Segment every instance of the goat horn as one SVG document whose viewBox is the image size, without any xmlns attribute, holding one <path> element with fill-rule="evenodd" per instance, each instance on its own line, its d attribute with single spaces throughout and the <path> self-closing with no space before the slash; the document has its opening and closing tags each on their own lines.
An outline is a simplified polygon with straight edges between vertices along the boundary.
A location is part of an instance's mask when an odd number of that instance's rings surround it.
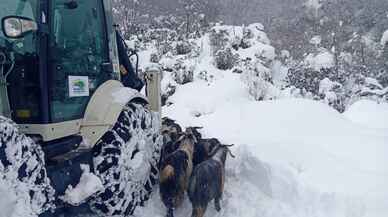
<svg viewBox="0 0 388 217">
<path fill-rule="evenodd" d="M 227 145 L 221 144 L 222 147 L 227 147 L 227 148 L 235 146 L 233 145 L 235 144 Z"/>
<path fill-rule="evenodd" d="M 228 148 L 228 152 L 232 158 L 235 158 L 235 154 L 234 156 L 233 154 Z"/>
<path fill-rule="evenodd" d="M 213 156 L 220 148 L 221 146 L 222 148 L 221 144 L 218 144 L 218 145 L 214 147 L 214 148 L 209 154 L 209 156 Z"/>
</svg>

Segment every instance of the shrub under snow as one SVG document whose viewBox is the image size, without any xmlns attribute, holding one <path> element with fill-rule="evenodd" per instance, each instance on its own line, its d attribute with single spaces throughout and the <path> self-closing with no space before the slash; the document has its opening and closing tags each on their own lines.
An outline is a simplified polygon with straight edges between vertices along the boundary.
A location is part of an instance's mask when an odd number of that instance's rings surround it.
<svg viewBox="0 0 388 217">
<path fill-rule="evenodd" d="M 272 78 L 270 70 L 264 66 L 258 61 L 254 64 L 247 64 L 246 68 L 241 76 L 243 81 L 247 86 L 248 91 L 249 93 L 255 100 L 260 101 L 266 99 L 272 99 L 274 96 L 271 95 L 271 92 L 273 92 Z"/>
<path fill-rule="evenodd" d="M 231 49 L 229 48 L 225 48 L 227 49 L 220 50 L 215 54 L 214 58 L 216 67 L 219 69 L 223 70 L 227 70 L 232 69 L 237 61 L 238 57 L 238 56 L 233 54 Z"/>
<path fill-rule="evenodd" d="M 309 65 L 312 68 L 317 71 L 322 70 L 320 69 L 330 68 L 334 67 L 334 55 L 328 51 L 324 49 L 323 49 L 318 52 L 319 53 L 313 54 L 309 54 L 305 59 L 305 64 Z"/>
<path fill-rule="evenodd" d="M 344 104 L 343 99 L 344 93 L 343 86 L 338 82 L 334 82 L 327 78 L 324 78 L 324 79 L 320 81 L 319 88 L 319 93 L 323 99 L 325 103 L 333 107 L 337 110 L 341 112 L 343 112 L 345 108 L 344 109 Z"/>
</svg>

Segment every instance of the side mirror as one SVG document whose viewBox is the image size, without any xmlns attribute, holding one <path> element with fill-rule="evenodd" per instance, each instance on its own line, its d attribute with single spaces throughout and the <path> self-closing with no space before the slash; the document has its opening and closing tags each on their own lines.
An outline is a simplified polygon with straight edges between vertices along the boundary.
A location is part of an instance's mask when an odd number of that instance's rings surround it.
<svg viewBox="0 0 388 217">
<path fill-rule="evenodd" d="M 5 36 L 9 38 L 21 38 L 25 36 L 26 34 L 37 31 L 38 29 L 38 24 L 30 18 L 18 16 L 7 16 L 2 19 L 2 29 Z"/>
</svg>

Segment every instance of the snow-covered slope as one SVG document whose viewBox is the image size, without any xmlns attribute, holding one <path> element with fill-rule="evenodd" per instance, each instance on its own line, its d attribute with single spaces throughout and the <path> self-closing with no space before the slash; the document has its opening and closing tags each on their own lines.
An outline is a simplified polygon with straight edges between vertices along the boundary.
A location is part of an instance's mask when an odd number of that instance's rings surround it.
<svg viewBox="0 0 388 217">
<path fill-rule="evenodd" d="M 170 105 L 163 108 L 165 116 L 175 119 L 184 126 L 202 126 L 204 137 L 218 137 L 222 142 L 236 145 L 233 151 L 238 157 L 227 161 L 227 171 L 226 190 L 222 204 L 223 210 L 217 214 L 212 204 L 205 216 L 242 217 L 262 217 L 287 216 L 310 217 L 314 216 L 331 217 L 382 217 L 388 215 L 388 189 L 386 185 L 388 178 L 388 128 L 370 128 L 372 119 L 365 119 L 371 110 L 367 108 L 347 113 L 343 115 L 326 105 L 319 102 L 299 99 L 287 99 L 257 102 L 252 100 L 239 74 L 234 74 L 230 71 L 218 71 L 212 64 L 212 57 L 205 47 L 195 66 L 194 82 L 177 87 L 175 94 L 169 98 Z M 165 209 L 159 199 L 157 191 L 150 202 L 136 211 L 136 217 L 165 216 Z M 176 217 L 190 216 L 191 206 L 187 199 L 185 205 L 176 211 Z M 204 69 L 213 77 L 211 82 L 200 80 L 197 75 Z M 359 118 L 363 118 L 363 124 L 354 122 Z M 383 111 L 386 105 L 375 105 Z"/>
<path fill-rule="evenodd" d="M 240 203 L 245 206 L 235 206 L 242 213 L 247 203 L 252 200 L 249 186 L 259 188 L 262 181 L 272 184 L 279 182 L 277 188 L 279 197 L 268 197 L 273 200 L 287 200 L 280 205 L 286 206 L 295 206 L 289 210 L 293 216 L 318 216 L 319 212 L 326 216 L 349 216 L 349 212 L 357 216 L 383 216 L 388 210 L 378 211 L 376 206 L 384 208 L 384 200 L 388 199 L 388 190 L 385 185 L 388 178 L 388 130 L 373 129 L 356 124 L 326 105 L 314 101 L 293 99 L 262 102 L 249 101 L 237 76 L 225 73 L 224 77 L 209 86 L 201 82 L 196 82 L 180 87 L 175 95 L 170 100 L 175 104 L 165 109 L 165 115 L 176 119 L 185 126 L 203 126 L 205 135 L 209 137 L 216 137 L 229 144 L 236 144 L 257 161 L 262 160 L 270 167 L 269 171 L 274 172 L 285 179 L 278 180 L 270 178 L 272 173 L 261 172 L 253 170 L 254 182 L 247 182 L 245 176 L 229 176 L 229 182 L 228 192 L 232 198 L 240 194 Z M 323 203 L 315 201 L 310 201 L 309 197 L 314 197 L 318 200 L 327 200 L 331 207 L 327 209 Z M 243 155 L 233 163 L 242 164 L 247 156 Z M 261 166 L 252 162 L 247 166 L 255 168 Z M 264 189 L 259 189 L 255 194 L 265 194 Z M 322 206 L 315 209 L 309 211 L 309 207 Z M 256 195 L 258 201 L 266 199 Z M 268 193 L 277 189 L 269 188 Z M 284 210 L 275 209 L 274 211 L 285 212 Z M 248 214 L 240 216 L 258 216 Z M 228 170 L 233 171 L 231 165 Z M 254 209 L 253 213 L 260 212 Z"/>
<path fill-rule="evenodd" d="M 373 128 L 383 128 L 388 129 L 388 104 L 381 103 L 381 104 L 374 101 L 368 100 L 361 100 L 356 102 L 347 109 L 344 114 L 348 119 L 356 123 Z"/>
</svg>

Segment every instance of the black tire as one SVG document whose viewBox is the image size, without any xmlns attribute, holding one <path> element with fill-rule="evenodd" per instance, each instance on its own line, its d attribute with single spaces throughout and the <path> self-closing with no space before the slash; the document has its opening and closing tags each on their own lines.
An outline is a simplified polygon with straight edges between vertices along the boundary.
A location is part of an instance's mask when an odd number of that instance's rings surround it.
<svg viewBox="0 0 388 217">
<path fill-rule="evenodd" d="M 162 140 L 159 131 L 160 125 L 158 116 L 154 113 L 148 111 L 141 105 L 130 103 L 123 110 L 119 116 L 117 123 L 98 141 L 94 148 L 94 160 L 95 174 L 102 180 L 105 190 L 90 202 L 92 209 L 103 216 L 127 216 L 132 215 L 136 207 L 145 203 L 149 198 L 152 191 L 153 187 L 158 181 L 158 165 L 160 154 Z"/>
<path fill-rule="evenodd" d="M 0 191 L 1 195 L 4 199 L 0 203 L 0 208 L 6 206 L 8 210 L 5 216 L 10 217 L 28 217 L 36 216 L 48 210 L 53 207 L 54 195 L 54 191 L 51 186 L 46 172 L 43 152 L 40 146 L 36 144 L 33 140 L 20 133 L 15 123 L 5 118 L 0 116 Z"/>
</svg>

